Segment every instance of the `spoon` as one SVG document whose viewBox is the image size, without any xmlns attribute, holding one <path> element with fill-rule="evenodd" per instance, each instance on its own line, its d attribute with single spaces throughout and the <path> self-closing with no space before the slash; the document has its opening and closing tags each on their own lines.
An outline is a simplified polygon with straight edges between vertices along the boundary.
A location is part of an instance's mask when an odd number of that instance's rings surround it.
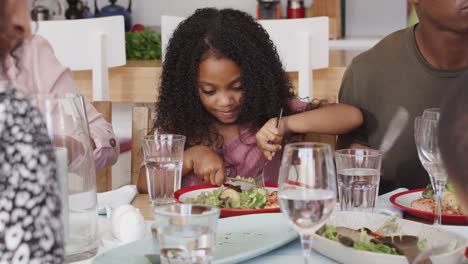
<svg viewBox="0 0 468 264">
<path fill-rule="evenodd" d="M 404 108 L 400 106 L 399 106 L 395 114 L 392 119 L 384 136 L 379 149 L 384 153 L 388 152 L 392 147 L 394 144 L 396 140 L 400 135 L 407 124 L 409 119 L 409 115 L 408 111 Z"/>
</svg>

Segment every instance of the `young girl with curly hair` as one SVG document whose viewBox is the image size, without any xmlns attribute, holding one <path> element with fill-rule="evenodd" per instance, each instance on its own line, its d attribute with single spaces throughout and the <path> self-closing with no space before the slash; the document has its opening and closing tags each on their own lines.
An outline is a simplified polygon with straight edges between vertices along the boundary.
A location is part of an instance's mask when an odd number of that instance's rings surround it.
<svg viewBox="0 0 468 264">
<path fill-rule="evenodd" d="M 275 47 L 268 34 L 252 17 L 243 12 L 231 9 L 218 9 L 207 8 L 198 10 L 179 25 L 169 41 L 163 66 L 159 98 L 156 104 L 157 117 L 154 124 L 155 129 L 169 133 L 186 135 L 186 149 L 184 153 L 182 187 L 203 183 L 222 184 L 226 174 L 233 176 L 254 177 L 261 171 L 266 161 L 270 161 L 265 168 L 265 181 L 276 183 L 281 155 L 274 155 L 291 135 L 311 132 L 333 134 L 345 133 L 359 126 L 362 121 L 361 112 L 353 106 L 337 104 L 311 110 L 310 105 L 295 98 L 292 92 L 292 86 L 283 67 Z M 140 170 L 139 191 L 146 191 L 146 179 L 144 170 Z M 284 111 L 278 130 L 276 117 L 282 107 Z"/>
</svg>

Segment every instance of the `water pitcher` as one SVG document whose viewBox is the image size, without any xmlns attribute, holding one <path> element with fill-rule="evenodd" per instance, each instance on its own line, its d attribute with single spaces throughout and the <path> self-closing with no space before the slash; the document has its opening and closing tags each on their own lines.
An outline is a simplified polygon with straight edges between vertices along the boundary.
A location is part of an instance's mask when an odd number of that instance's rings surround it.
<svg viewBox="0 0 468 264">
<path fill-rule="evenodd" d="M 57 174 L 60 181 L 62 196 L 62 219 L 64 224 L 66 251 L 66 261 L 71 262 L 86 259 L 96 255 L 98 246 L 96 179 L 95 167 L 88 124 L 83 96 L 74 94 L 69 94 L 59 98 L 53 98 L 49 96 L 38 95 L 34 97 L 33 101 L 43 114 L 47 128 L 55 149 L 57 168 Z"/>
</svg>

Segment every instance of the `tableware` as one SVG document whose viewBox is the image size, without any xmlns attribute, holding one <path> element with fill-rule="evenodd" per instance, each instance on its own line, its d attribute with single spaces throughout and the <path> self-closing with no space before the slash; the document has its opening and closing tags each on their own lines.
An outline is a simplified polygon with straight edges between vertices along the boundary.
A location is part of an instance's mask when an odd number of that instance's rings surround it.
<svg viewBox="0 0 468 264">
<path fill-rule="evenodd" d="M 189 198 L 194 198 L 203 192 L 211 192 L 221 187 L 209 184 L 208 184 L 201 185 L 197 185 L 188 187 L 178 190 L 174 192 L 174 196 L 175 200 L 179 203 L 183 203 Z M 253 214 L 276 213 L 280 213 L 280 207 L 276 208 L 252 209 L 239 209 L 225 208 L 221 208 L 220 217 L 228 217 L 244 215 Z M 266 184 L 265 188 L 267 189 L 269 193 L 274 192 L 272 191 L 277 191 L 277 185 L 273 184 Z"/>
<path fill-rule="evenodd" d="M 340 206 L 342 211 L 364 211 L 371 212 L 374 210 L 378 193 L 383 152 L 379 150 L 363 149 L 345 149 L 336 151 L 335 152 L 337 175 L 338 189 Z"/>
<path fill-rule="evenodd" d="M 183 204 L 170 204 L 172 205 L 159 206 L 153 207 L 153 214 L 155 221 L 152 229 L 156 234 L 157 244 L 158 251 L 160 255 L 161 263 L 166 264 L 174 263 L 187 264 L 197 263 L 202 264 L 209 264 L 211 262 L 215 248 L 215 235 L 217 223 L 220 212 L 219 208 L 201 205 Z"/>
<path fill-rule="evenodd" d="M 225 177 L 225 184 L 229 184 L 234 186 L 238 186 L 242 189 L 240 190 L 249 190 L 256 187 L 256 184 L 249 182 L 243 179 L 241 179 L 234 177 Z"/>
<path fill-rule="evenodd" d="M 260 214 L 248 215 L 219 219 L 216 232 L 216 249 L 214 253 L 213 264 L 217 264 L 240 263 L 249 259 L 266 253 L 282 246 L 296 239 L 298 234 L 287 224 L 287 220 L 280 214 L 272 213 L 274 214 Z M 145 255 L 155 255 L 155 246 L 150 238 L 146 238 L 141 240 L 110 250 L 103 254 L 96 257 L 93 261 L 94 264 L 114 264 L 119 263 L 134 264 L 149 263 Z"/>
<path fill-rule="evenodd" d="M 257 176 L 256 181 L 256 185 L 259 186 L 264 187 L 265 185 L 264 176 L 264 172 L 266 167 L 269 162 L 269 160 L 267 160 L 263 165 L 263 166 L 259 175 Z M 283 108 L 281 108 L 279 112 L 277 117 L 277 121 L 276 128 L 279 129 L 281 122 L 283 114 Z"/>
<path fill-rule="evenodd" d="M 303 253 L 305 263 L 311 263 L 312 237 L 316 230 L 321 227 L 331 214 L 335 205 L 336 189 L 336 184 L 335 167 L 333 161 L 333 155 L 331 151 L 330 145 L 319 143 L 292 143 L 285 146 L 279 173 L 279 184 L 278 195 L 280 207 L 283 214 L 300 234 Z"/>
<path fill-rule="evenodd" d="M 422 193 L 426 189 L 417 189 L 405 191 L 392 195 L 389 200 L 394 205 L 399 208 L 403 210 L 407 213 L 416 217 L 432 221 L 436 215 L 434 213 L 420 210 L 411 207 L 411 202 L 420 198 Z M 468 216 L 464 215 L 442 214 L 442 224 L 468 225 Z"/>
<path fill-rule="evenodd" d="M 57 177 L 60 183 L 61 201 L 61 215 L 64 228 L 65 250 L 65 258 L 67 262 L 78 261 L 93 257 L 97 252 L 99 244 L 97 228 L 96 172 L 85 106 L 84 97 L 78 94 L 67 94 L 62 97 L 52 97 L 47 94 L 39 94 L 32 97 L 32 102 L 42 113 L 54 148 L 57 167 Z"/>
<path fill-rule="evenodd" d="M 440 114 L 440 108 L 428 108 L 430 109 L 425 109 L 423 112 L 422 118 L 427 119 L 435 120 L 439 120 Z"/>
<path fill-rule="evenodd" d="M 142 140 L 142 146 L 146 170 L 147 181 L 149 197 L 153 205 L 157 206 L 167 204 L 174 203 L 173 192 L 179 188 L 180 190 L 181 182 L 184 148 L 186 137 L 181 135 L 165 134 L 157 134 L 155 135 L 144 136 Z"/>
<path fill-rule="evenodd" d="M 415 127 L 414 131 L 415 135 L 415 141 L 419 158 L 423 166 L 430 176 L 432 186 L 434 190 L 436 203 L 436 216 L 434 219 L 434 224 L 441 224 L 442 206 L 442 200 L 443 194 L 447 180 L 447 173 L 441 157 L 438 141 L 438 125 L 439 121 L 434 119 L 426 119 L 422 117 L 416 117 L 415 122 Z M 431 113 L 435 113 L 433 110 Z"/>
<path fill-rule="evenodd" d="M 396 221 L 401 232 L 408 235 L 414 235 L 427 240 L 427 247 L 436 247 L 450 243 L 454 244 L 454 250 L 443 254 L 431 256 L 432 264 L 460 263 L 468 240 L 460 234 L 455 233 L 429 225 L 423 224 L 408 220 L 397 218 Z M 341 263 L 350 263 L 371 264 L 375 263 L 384 264 L 408 264 L 406 257 L 402 256 L 371 252 L 359 250 L 344 246 L 341 243 L 330 240 L 322 236 L 314 234 L 314 248 L 320 253 Z M 327 224 L 357 229 L 364 227 L 375 230 L 381 226 L 389 217 L 381 214 L 358 212 L 334 212 L 327 223 Z"/>
</svg>

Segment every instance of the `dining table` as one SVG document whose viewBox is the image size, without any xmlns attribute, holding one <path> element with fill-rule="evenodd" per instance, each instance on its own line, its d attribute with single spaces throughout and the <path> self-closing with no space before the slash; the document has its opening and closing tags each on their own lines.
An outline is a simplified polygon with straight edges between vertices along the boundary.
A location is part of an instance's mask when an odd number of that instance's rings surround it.
<svg viewBox="0 0 468 264">
<path fill-rule="evenodd" d="M 287 244 L 266 253 L 242 262 L 248 264 L 254 264 L 267 263 L 271 264 L 296 263 L 303 263 L 302 247 L 299 239 L 296 239 Z M 152 207 L 149 199 L 148 194 L 137 194 L 131 204 L 139 210 L 145 219 L 146 231 L 146 236 L 151 236 L 150 227 L 153 221 L 152 214 Z M 105 238 L 109 238 L 111 231 L 110 219 L 105 216 L 98 216 L 99 235 L 103 240 L 99 248 L 97 256 L 121 245 L 121 244 L 105 242 Z M 389 203 L 389 197 L 394 194 L 403 190 L 397 189 L 398 190 L 379 196 L 375 211 L 389 215 L 393 213 L 403 215 L 401 211 Z M 452 232 L 460 234 L 464 236 L 468 239 L 468 226 L 446 225 L 441 225 L 442 228 Z M 313 250 L 311 256 L 312 262 L 325 264 L 330 263 L 337 263 L 337 262 Z M 420 222 L 423 224 L 431 224 L 424 220 L 405 215 L 404 218 Z M 86 260 L 72 263 L 79 264 L 91 264 L 94 258 L 91 258 Z M 468 260 L 466 257 L 461 264 L 468 264 Z M 141 264 L 150 264 L 148 262 Z"/>
</svg>

